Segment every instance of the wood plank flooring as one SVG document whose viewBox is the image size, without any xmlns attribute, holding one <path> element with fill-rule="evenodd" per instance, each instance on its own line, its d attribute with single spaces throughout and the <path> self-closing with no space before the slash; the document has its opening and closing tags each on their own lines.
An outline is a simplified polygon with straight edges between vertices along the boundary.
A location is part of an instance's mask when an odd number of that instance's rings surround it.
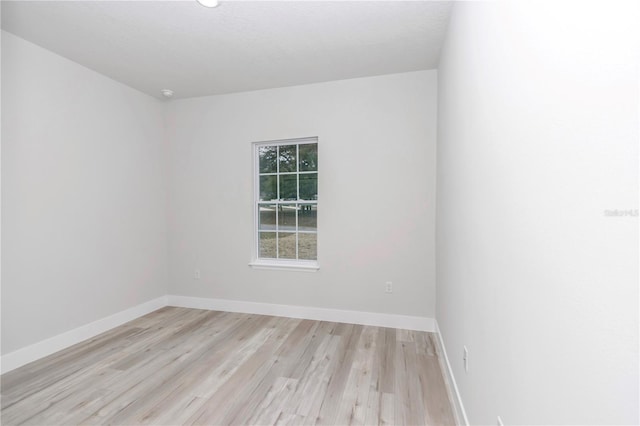
<svg viewBox="0 0 640 426">
<path fill-rule="evenodd" d="M 61 424 L 126 424 L 305 425 L 365 425 L 381 424 L 396 425 L 455 424 L 435 345 L 435 336 L 430 333 L 347 324 L 170 307 L 166 307 L 60 352 L 5 374 L 1 378 L 1 419 L 3 425 L 26 424 L 48 425 Z"/>
</svg>

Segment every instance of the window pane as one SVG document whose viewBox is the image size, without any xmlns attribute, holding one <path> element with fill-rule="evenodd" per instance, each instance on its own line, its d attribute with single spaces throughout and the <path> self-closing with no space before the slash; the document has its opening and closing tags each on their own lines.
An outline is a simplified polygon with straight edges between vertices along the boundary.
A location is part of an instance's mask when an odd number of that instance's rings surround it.
<svg viewBox="0 0 640 426">
<path fill-rule="evenodd" d="M 301 233 L 298 237 L 299 251 L 299 259 L 310 260 L 317 260 L 317 234 L 313 233 L 309 234 L 305 233 Z"/>
<path fill-rule="evenodd" d="M 280 205 L 278 213 L 278 230 L 281 231 L 296 232 L 296 204 L 286 204 L 284 205 Z"/>
<path fill-rule="evenodd" d="M 271 176 L 260 176 L 260 201 L 266 201 L 273 200 L 277 199 L 277 176 L 273 175 Z"/>
<path fill-rule="evenodd" d="M 259 230 L 263 231 L 265 230 L 272 231 L 276 231 L 276 205 L 259 205 Z"/>
<path fill-rule="evenodd" d="M 300 200 L 317 200 L 317 173 L 312 173 L 308 174 L 299 174 L 300 182 Z"/>
<path fill-rule="evenodd" d="M 279 248 L 278 246 L 279 254 L 279 258 L 286 259 L 296 259 L 296 233 L 278 233 L 278 240 Z"/>
<path fill-rule="evenodd" d="M 317 154 L 317 143 L 312 144 L 303 144 L 299 146 L 300 167 L 299 170 L 302 171 L 317 171 L 317 165 L 318 161 Z"/>
<path fill-rule="evenodd" d="M 276 167 L 277 155 L 277 146 L 263 146 L 259 148 L 259 169 L 260 173 L 276 173 L 277 171 Z"/>
<path fill-rule="evenodd" d="M 298 210 L 298 227 L 299 231 L 317 231 L 317 205 L 301 204 Z"/>
<path fill-rule="evenodd" d="M 296 145 L 283 145 L 279 147 L 280 157 L 279 155 L 280 167 L 280 172 L 297 172 L 296 165 L 297 161 L 296 154 Z"/>
<path fill-rule="evenodd" d="M 291 175 L 280 175 L 280 200 L 297 200 L 297 174 Z"/>
<path fill-rule="evenodd" d="M 260 232 L 259 235 L 259 258 L 277 258 L 276 247 L 276 232 Z"/>
<path fill-rule="evenodd" d="M 255 153 L 258 157 L 257 177 L 258 195 L 254 205 L 257 210 L 258 258 L 264 259 L 301 260 L 317 260 L 317 213 L 318 185 L 318 143 L 305 143 L 311 139 L 289 140 L 284 145 L 274 142 L 270 145 L 257 145 Z"/>
</svg>

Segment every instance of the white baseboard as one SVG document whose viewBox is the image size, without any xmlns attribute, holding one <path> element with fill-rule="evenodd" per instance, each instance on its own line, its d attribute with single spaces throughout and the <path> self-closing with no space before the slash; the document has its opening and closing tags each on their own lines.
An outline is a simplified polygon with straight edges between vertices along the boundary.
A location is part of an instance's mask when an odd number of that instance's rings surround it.
<svg viewBox="0 0 640 426">
<path fill-rule="evenodd" d="M 304 319 L 348 323 L 413 330 L 435 332 L 435 322 L 434 318 L 357 311 L 275 304 L 240 301 L 236 300 L 202 298 L 172 295 L 168 295 L 168 305 L 172 306 L 201 309 L 277 316 Z"/>
<path fill-rule="evenodd" d="M 154 311 L 167 305 L 167 295 L 157 298 L 85 325 L 12 352 L 2 356 L 0 359 L 0 370 L 2 374 L 66 348 L 95 336 L 137 318 Z"/>
<path fill-rule="evenodd" d="M 469 426 L 469 422 L 466 413 L 455 379 L 446 351 L 440 330 L 436 321 L 434 319 L 436 331 L 438 339 L 437 339 L 441 356 L 440 358 L 444 361 L 443 372 L 447 377 L 451 399 L 455 406 L 457 421 L 458 424 Z"/>
<path fill-rule="evenodd" d="M 166 306 L 174 306 L 190 308 L 279 316 L 314 320 L 338 322 L 432 332 L 436 331 L 435 319 L 423 317 L 320 308 L 229 300 L 167 295 L 136 306 L 42 341 L 7 354 L 0 357 L 0 373 L 3 374 L 10 371 L 83 341 L 94 337 L 104 332 Z"/>
</svg>

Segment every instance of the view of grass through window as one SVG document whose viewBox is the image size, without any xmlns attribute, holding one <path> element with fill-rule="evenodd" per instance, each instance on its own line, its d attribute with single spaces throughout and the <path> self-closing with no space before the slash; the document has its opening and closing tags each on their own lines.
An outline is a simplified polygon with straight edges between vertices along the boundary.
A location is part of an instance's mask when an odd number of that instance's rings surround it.
<svg viewBox="0 0 640 426">
<path fill-rule="evenodd" d="M 297 260 L 317 260 L 317 210 L 318 188 L 318 145 L 316 140 L 306 140 L 295 143 L 290 142 L 275 144 L 257 145 L 258 167 L 258 183 L 259 187 L 257 204 L 258 222 L 258 258 Z"/>
</svg>

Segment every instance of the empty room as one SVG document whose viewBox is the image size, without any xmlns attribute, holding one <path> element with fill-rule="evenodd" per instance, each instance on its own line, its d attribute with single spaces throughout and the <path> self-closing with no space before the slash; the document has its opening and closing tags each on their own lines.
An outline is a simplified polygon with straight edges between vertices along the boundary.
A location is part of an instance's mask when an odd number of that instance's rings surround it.
<svg viewBox="0 0 640 426">
<path fill-rule="evenodd" d="M 123 1 L 1 1 L 1 273 L 0 422 L 5 425 L 308 425 L 640 425 L 639 280 L 640 3 L 636 1 L 251 1 L 229 0 Z"/>
</svg>

